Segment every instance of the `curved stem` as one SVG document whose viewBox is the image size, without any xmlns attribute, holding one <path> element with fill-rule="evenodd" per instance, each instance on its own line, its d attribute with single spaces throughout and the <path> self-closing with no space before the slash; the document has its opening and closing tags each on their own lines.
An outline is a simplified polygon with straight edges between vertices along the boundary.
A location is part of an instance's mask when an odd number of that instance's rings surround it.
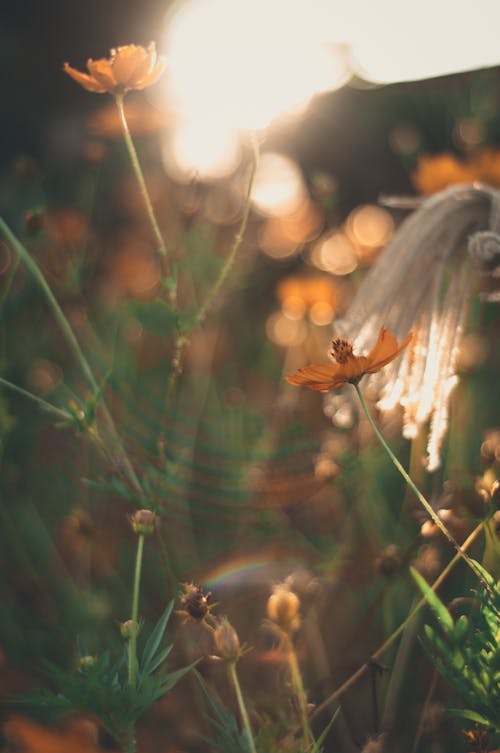
<svg viewBox="0 0 500 753">
<path fill-rule="evenodd" d="M 149 193 L 145 181 L 144 176 L 132 138 L 126 117 L 124 106 L 124 95 L 115 95 L 115 99 L 119 114 L 123 132 L 124 139 L 133 169 L 139 188 L 150 224 L 158 246 L 158 252 L 165 260 L 168 254 L 167 248 L 158 224 L 154 211 Z M 175 304 L 176 300 L 176 289 L 175 280 L 172 280 L 172 284 L 169 288 L 170 303 Z"/>
<path fill-rule="evenodd" d="M 69 323 L 37 263 L 29 253 L 25 247 L 15 236 L 1 217 L 0 220 L 0 230 L 7 242 L 14 250 L 17 255 L 36 280 L 46 297 L 56 319 L 72 350 L 74 355 L 94 392 L 98 391 L 98 386 L 91 369 L 84 355 Z"/>
<path fill-rule="evenodd" d="M 358 384 L 354 382 L 354 386 L 357 393 L 364 412 L 377 438 L 395 466 L 417 497 L 420 502 L 435 524 L 458 553 L 464 560 L 486 588 L 490 590 L 489 586 L 470 558 L 463 550 L 451 534 L 430 504 L 420 491 L 393 452 L 383 437 L 375 423 L 370 413 Z"/>
<path fill-rule="evenodd" d="M 247 189 L 241 222 L 233 241 L 231 249 L 219 275 L 201 306 L 196 316 L 191 329 L 202 323 L 205 319 L 208 312 L 233 266 L 238 251 L 244 236 L 249 216 L 251 204 L 251 193 L 259 159 L 259 146 L 256 134 L 252 131 L 251 136 L 251 140 L 253 155 L 249 181 Z"/>
<path fill-rule="evenodd" d="M 324 701 L 316 708 L 311 716 L 311 719 L 323 712 L 327 707 L 336 701 L 360 679 L 368 670 L 374 660 L 378 660 L 403 632 L 407 626 L 420 611 L 424 607 L 428 604 L 426 597 L 422 597 L 411 611 L 403 622 L 399 626 L 379 647 L 371 656 L 370 659 L 361 666 Z M 461 558 L 461 553 L 456 553 L 431 586 L 433 592 L 438 589 Z M 464 542 L 462 546 L 463 551 L 469 548 L 485 525 L 483 520 L 471 533 Z"/>
<path fill-rule="evenodd" d="M 136 557 L 134 576 L 131 617 L 132 623 L 132 628 L 129 641 L 128 672 L 128 682 L 132 687 L 135 683 L 136 673 L 136 655 L 138 624 L 138 615 L 140 584 L 143 552 L 145 535 L 139 532 L 138 537 Z"/>
<path fill-rule="evenodd" d="M 42 290 L 46 298 L 55 318 L 61 329 L 94 394 L 98 393 L 100 389 L 98 383 L 66 317 L 38 265 L 25 247 L 12 232 L 4 220 L 0 217 L 0 232 L 34 278 Z M 115 464 L 119 467 L 123 467 L 136 491 L 142 493 L 142 488 L 124 448 L 111 416 L 103 399 L 101 399 L 101 406 L 103 415 L 108 425 L 111 435 L 119 450 L 119 457 Z"/>
<path fill-rule="evenodd" d="M 28 399 L 38 404 L 41 408 L 50 412 L 57 416 L 66 420 L 71 420 L 72 418 L 71 414 L 65 411 L 60 409 L 36 395 L 26 390 L 3 378 L 0 378 L 0 384 Z"/>
<path fill-rule="evenodd" d="M 246 707 L 239 682 L 236 669 L 236 662 L 229 662 L 228 667 L 229 675 L 234 687 L 238 705 L 244 729 L 245 730 L 251 753 L 257 753 Z"/>
<path fill-rule="evenodd" d="M 252 131 L 251 138 L 253 157 L 243 211 L 242 218 L 226 260 L 216 280 L 199 309 L 188 329 L 177 334 L 174 342 L 171 369 L 166 389 L 164 414 L 168 413 L 168 409 L 176 383 L 183 370 L 185 352 L 190 340 L 191 332 L 198 326 L 203 323 L 213 303 L 231 270 L 246 230 L 251 206 L 251 194 L 259 159 L 259 145 L 256 135 Z M 163 454 L 163 446 L 166 432 L 164 427 L 160 434 L 157 443 L 161 457 Z"/>
</svg>

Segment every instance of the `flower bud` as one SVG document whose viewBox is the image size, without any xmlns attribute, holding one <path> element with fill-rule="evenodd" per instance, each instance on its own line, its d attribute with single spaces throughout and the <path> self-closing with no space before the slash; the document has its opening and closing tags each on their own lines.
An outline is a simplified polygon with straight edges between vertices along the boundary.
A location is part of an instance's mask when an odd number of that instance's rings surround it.
<svg viewBox="0 0 500 753">
<path fill-rule="evenodd" d="M 137 631 L 138 626 L 136 621 L 129 619 L 120 624 L 120 629 L 121 635 L 124 639 L 129 640 Z"/>
<path fill-rule="evenodd" d="M 221 659 L 227 662 L 236 662 L 241 655 L 242 651 L 238 635 L 236 631 L 227 618 L 223 617 L 219 622 L 213 634 L 214 643 L 217 654 Z"/>
<path fill-rule="evenodd" d="M 294 632 L 300 626 L 300 619 L 299 615 L 300 601 L 297 595 L 293 592 L 284 584 L 279 584 L 273 588 L 273 592 L 269 598 L 267 603 L 266 610 L 269 620 L 277 625 L 283 632 L 288 633 Z"/>
<path fill-rule="evenodd" d="M 84 671 L 88 669 L 94 665 L 96 660 L 94 656 L 90 655 L 86 655 L 79 658 L 78 663 L 78 670 Z"/>
<path fill-rule="evenodd" d="M 136 511 L 130 518 L 131 525 L 135 533 L 145 535 L 153 533 L 157 524 L 158 516 L 153 511 L 146 509 L 142 509 Z"/>
</svg>

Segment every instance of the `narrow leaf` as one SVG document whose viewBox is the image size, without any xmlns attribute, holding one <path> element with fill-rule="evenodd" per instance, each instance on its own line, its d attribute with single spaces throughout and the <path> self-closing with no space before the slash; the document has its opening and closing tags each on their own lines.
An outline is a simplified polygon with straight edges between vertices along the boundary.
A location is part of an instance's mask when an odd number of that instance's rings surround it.
<svg viewBox="0 0 500 753">
<path fill-rule="evenodd" d="M 454 717 L 466 719 L 488 727 L 493 726 L 491 722 L 486 718 L 482 715 L 470 709 L 448 709 L 448 713 Z"/>
<path fill-rule="evenodd" d="M 172 611 L 174 602 L 171 600 L 150 635 L 145 645 L 142 657 L 141 666 L 141 671 L 147 673 L 151 673 L 150 665 L 163 638 L 168 621 L 169 618 Z"/>
<path fill-rule="evenodd" d="M 411 567 L 410 570 L 413 577 L 417 585 L 433 610 L 434 610 L 444 629 L 447 631 L 453 630 L 454 624 L 453 620 L 449 612 L 427 582 L 415 568 Z"/>
</svg>

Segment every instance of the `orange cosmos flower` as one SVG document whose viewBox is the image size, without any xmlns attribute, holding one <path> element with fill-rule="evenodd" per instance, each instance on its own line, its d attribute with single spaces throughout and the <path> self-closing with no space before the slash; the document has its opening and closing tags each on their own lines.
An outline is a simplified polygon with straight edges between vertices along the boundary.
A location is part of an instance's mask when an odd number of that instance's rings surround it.
<svg viewBox="0 0 500 753">
<path fill-rule="evenodd" d="M 112 49 L 109 58 L 103 58 L 96 60 L 88 59 L 87 64 L 88 73 L 78 71 L 65 62 L 64 71 L 87 90 L 98 93 L 109 93 L 115 95 L 121 95 L 130 90 L 141 90 L 155 83 L 163 71 L 165 64 L 164 58 L 157 55 L 154 41 L 147 48 L 137 45 L 131 44 Z"/>
<path fill-rule="evenodd" d="M 317 365 L 310 365 L 300 369 L 295 374 L 284 377 L 291 384 L 297 386 L 305 386 L 312 390 L 324 392 L 340 388 L 347 383 L 356 384 L 364 375 L 377 372 L 396 358 L 412 339 L 412 333 L 408 334 L 400 346 L 390 331 L 382 327 L 375 345 L 367 356 L 357 356 L 353 354 L 353 347 L 349 341 L 339 338 L 333 340 L 330 355 L 334 360 L 335 364 Z"/>
</svg>

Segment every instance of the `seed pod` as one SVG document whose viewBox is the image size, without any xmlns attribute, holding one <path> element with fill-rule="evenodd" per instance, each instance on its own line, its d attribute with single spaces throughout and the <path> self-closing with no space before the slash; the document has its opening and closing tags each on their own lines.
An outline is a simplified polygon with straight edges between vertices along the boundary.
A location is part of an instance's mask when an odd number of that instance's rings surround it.
<svg viewBox="0 0 500 753">
<path fill-rule="evenodd" d="M 213 634 L 214 643 L 217 655 L 224 661 L 229 662 L 236 662 L 242 654 L 242 650 L 237 632 L 225 616 L 219 622 Z"/>
<path fill-rule="evenodd" d="M 136 511 L 130 518 L 131 525 L 135 533 L 145 535 L 153 533 L 155 529 L 158 520 L 158 516 L 152 511 L 148 509 L 142 509 Z"/>
<path fill-rule="evenodd" d="M 285 633 L 291 633 L 298 629 L 300 622 L 299 611 L 300 605 L 300 601 L 297 595 L 289 589 L 288 585 L 282 584 L 278 584 L 273 588 L 273 592 L 268 600 L 266 608 L 267 615 L 270 621 L 274 623 Z"/>
</svg>

